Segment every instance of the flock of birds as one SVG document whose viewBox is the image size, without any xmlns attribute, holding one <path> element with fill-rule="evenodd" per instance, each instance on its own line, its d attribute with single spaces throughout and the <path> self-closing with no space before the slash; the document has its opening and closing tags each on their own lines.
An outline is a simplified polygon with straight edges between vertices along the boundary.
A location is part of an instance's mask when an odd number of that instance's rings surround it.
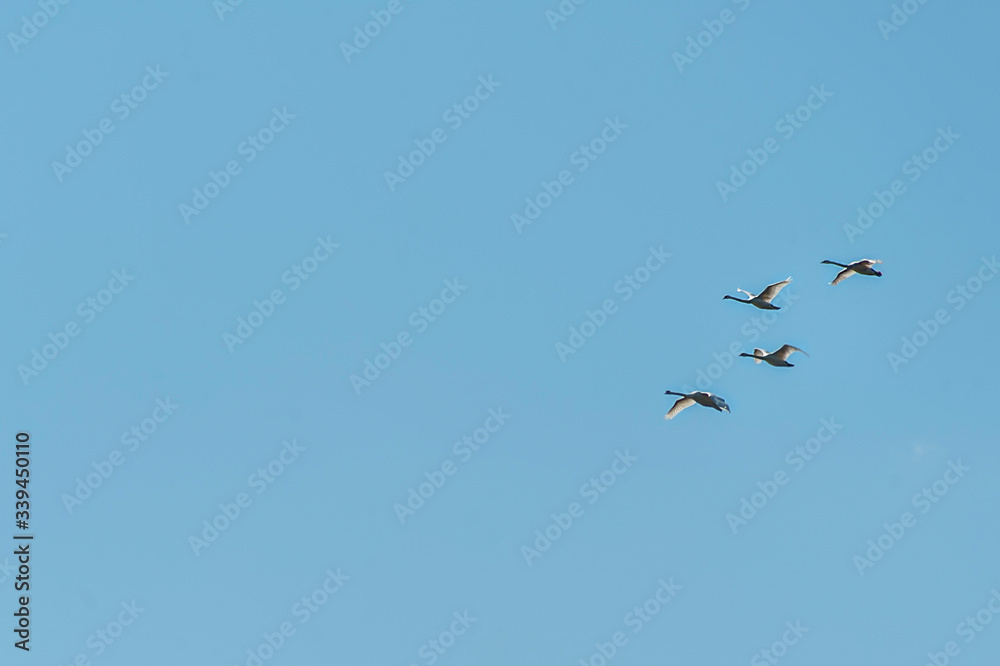
<svg viewBox="0 0 1000 666">
<path fill-rule="evenodd" d="M 668 390 L 664 394 L 680 396 L 664 418 L 669 420 L 685 409 L 695 404 L 721 411 L 730 412 L 730 408 L 724 399 L 709 392 L 697 391 L 689 393 L 681 393 Z M 781 308 L 770 303 L 785 286 L 791 282 L 790 277 L 785 280 L 769 285 L 758 296 L 740 288 L 736 290 L 748 297 L 744 299 L 728 295 L 722 298 L 749 304 L 757 308 L 767 310 L 777 310 Z M 763 349 L 755 348 L 752 354 L 742 353 L 738 356 L 753 358 L 756 365 L 764 362 L 776 367 L 795 367 L 786 360 L 793 353 L 798 352 L 809 356 L 805 351 L 791 345 L 786 344 L 770 354 Z M 881 277 L 882 273 L 874 268 L 875 264 L 884 263 L 880 260 L 865 259 L 849 264 L 825 260 L 820 263 L 839 266 L 843 268 L 830 284 L 836 285 L 855 274 L 870 276 Z"/>
</svg>

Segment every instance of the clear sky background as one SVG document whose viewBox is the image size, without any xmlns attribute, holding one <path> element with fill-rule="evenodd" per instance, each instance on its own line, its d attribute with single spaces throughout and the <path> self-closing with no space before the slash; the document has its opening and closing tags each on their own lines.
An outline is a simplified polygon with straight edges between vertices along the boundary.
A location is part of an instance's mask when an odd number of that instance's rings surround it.
<svg viewBox="0 0 1000 666">
<path fill-rule="evenodd" d="M 6 319 L 0 378 L 4 446 L 0 588 L 4 663 L 254 664 L 248 649 L 280 664 L 500 664 L 602 664 L 599 647 L 623 632 L 610 664 L 759 664 L 794 623 L 809 630 L 779 655 L 781 664 L 923 664 L 954 641 L 952 664 L 988 666 L 1000 651 L 1000 617 L 977 633 L 966 625 L 1000 588 L 1000 466 L 996 429 L 999 280 L 984 261 L 1000 254 L 997 208 L 996 4 L 927 2 L 886 38 L 877 23 L 892 20 L 892 2 L 586 2 L 554 27 L 546 16 L 558 2 L 481 3 L 410 1 L 349 63 L 342 50 L 387 2 L 244 2 L 220 17 L 209 0 L 177 4 L 68 3 L 29 38 L 11 39 L 40 5 L 19 0 L 4 6 L 1 293 Z M 14 435 L 31 435 L 31 653 L 13 648 Z M 730 415 L 694 406 L 667 423 L 672 391 L 696 387 L 700 371 L 732 407 Z M 793 276 L 777 316 L 721 298 Z M 716 184 L 771 137 L 778 150 L 724 202 Z M 232 159 L 240 173 L 188 224 L 179 209 Z M 517 228 L 511 218 L 565 169 L 573 179 L 532 224 Z M 447 139 L 393 190 L 384 176 L 439 127 Z M 403 331 L 411 342 L 371 384 L 356 390 L 350 380 Z M 806 349 L 784 370 L 725 355 L 787 343 Z M 565 361 L 555 348 L 610 298 L 615 312 Z M 114 128 L 75 169 L 57 176 L 54 166 L 107 117 Z M 734 20 L 680 71 L 674 56 L 725 9 Z M 242 345 L 224 340 L 276 288 L 285 299 Z M 442 465 L 454 472 L 412 516 L 393 509 Z M 778 472 L 787 482 L 744 525 L 726 519 Z M 905 190 L 867 230 L 844 230 L 898 178 Z M 884 278 L 854 277 L 832 288 L 833 266 L 868 257 L 883 260 Z M 295 116 L 251 162 L 240 144 L 270 125 L 275 109 Z M 242 492 L 252 501 L 210 544 L 193 547 L 205 529 Z M 576 501 L 578 517 L 538 557 L 524 555 L 547 527 Z M 681 588 L 636 634 L 633 609 L 655 597 L 661 579 Z M 337 571 L 350 578 L 305 620 L 293 610 Z M 582 171 L 578 150 L 600 135 L 608 119 L 628 126 Z M 319 237 L 339 245 L 305 282 L 282 277 L 313 254 Z M 457 128 L 444 114 L 476 91 L 481 76 L 497 86 Z M 646 263 L 651 247 L 672 255 L 637 291 L 615 286 Z M 121 440 L 168 399 L 178 406 L 139 446 Z M 486 424 L 492 408 L 510 416 L 477 451 L 453 445 Z M 775 126 L 808 102 L 813 87 L 833 93 L 793 132 Z M 123 119 L 117 99 L 147 81 L 147 66 L 166 75 Z M 825 418 L 838 432 L 807 462 L 786 456 L 819 432 Z M 617 452 L 635 459 L 602 494 L 580 489 L 613 465 Z M 911 161 L 951 129 L 949 148 L 914 181 Z M 122 269 L 135 278 L 98 314 L 87 307 Z M 942 320 L 906 363 L 890 361 L 940 309 Z M 448 280 L 466 287 L 434 322 L 421 323 Z M 254 476 L 294 440 L 300 450 L 269 484 Z M 77 488 L 112 456 L 121 464 L 78 504 Z M 25 372 L 52 334 L 66 346 L 34 376 Z M 295 629 L 274 653 L 258 647 L 285 622 Z M 857 564 L 879 537 L 893 546 L 870 567 Z M 898 541 L 882 535 L 908 511 L 914 518 Z M 133 600 L 142 611 L 121 633 L 114 623 Z M 452 643 L 455 612 L 476 620 Z M 938 502 L 912 498 L 944 478 Z"/>
</svg>

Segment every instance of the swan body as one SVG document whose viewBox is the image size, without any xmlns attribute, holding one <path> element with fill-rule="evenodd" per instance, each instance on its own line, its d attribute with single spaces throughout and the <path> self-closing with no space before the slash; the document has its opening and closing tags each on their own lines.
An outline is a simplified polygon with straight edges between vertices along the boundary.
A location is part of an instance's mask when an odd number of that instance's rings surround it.
<svg viewBox="0 0 1000 666">
<path fill-rule="evenodd" d="M 762 361 L 776 367 L 795 367 L 787 362 L 787 358 L 794 352 L 799 352 L 809 356 L 807 353 L 800 349 L 791 345 L 786 344 L 772 353 L 767 353 L 764 349 L 755 348 L 753 354 L 741 353 L 740 357 L 748 357 L 754 359 L 755 364 L 761 363 Z"/>
<path fill-rule="evenodd" d="M 771 303 L 772 299 L 779 293 L 782 288 L 792 281 L 791 276 L 783 281 L 769 285 L 758 295 L 753 294 L 747 291 L 738 288 L 737 291 L 747 295 L 748 299 L 743 299 L 727 295 L 723 297 L 723 300 L 729 299 L 744 303 L 750 304 L 760 309 L 775 310 L 781 309 Z"/>
<path fill-rule="evenodd" d="M 718 411 L 731 411 L 725 400 L 720 397 L 710 393 L 698 391 L 687 394 L 670 391 L 668 390 L 664 394 L 681 396 L 665 416 L 665 420 L 670 420 L 683 410 L 697 403 L 703 406 L 712 408 Z"/>
<path fill-rule="evenodd" d="M 880 271 L 874 269 L 874 264 L 884 263 L 880 260 L 863 259 L 847 265 L 828 260 L 825 260 L 820 263 L 834 265 L 842 267 L 843 269 L 830 284 L 836 285 L 855 274 L 879 277 L 883 275 Z"/>
</svg>

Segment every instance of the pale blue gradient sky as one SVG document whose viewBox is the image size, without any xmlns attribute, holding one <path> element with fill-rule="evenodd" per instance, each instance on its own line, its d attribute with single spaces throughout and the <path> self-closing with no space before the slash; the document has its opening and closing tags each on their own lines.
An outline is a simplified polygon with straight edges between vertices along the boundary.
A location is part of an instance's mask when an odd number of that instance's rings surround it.
<svg viewBox="0 0 1000 666">
<path fill-rule="evenodd" d="M 947 296 L 1000 250 L 993 195 L 997 178 L 996 5 L 928 2 L 886 41 L 875 24 L 892 13 L 891 2 L 794 2 L 585 3 L 554 31 L 544 16 L 557 2 L 411 2 L 348 64 L 339 47 L 386 2 L 270 3 L 246 0 L 220 22 L 209 1 L 166 6 L 69 3 L 15 53 L 8 42 L 0 67 L 5 83 L 0 281 L 7 320 L 2 366 L 5 447 L 20 429 L 32 434 L 33 648 L 25 663 L 68 664 L 81 653 L 97 664 L 239 664 L 286 620 L 296 631 L 267 663 L 429 664 L 420 649 L 465 611 L 476 620 L 436 664 L 577 664 L 622 630 L 629 638 L 612 663 L 748 663 L 797 620 L 810 629 L 781 664 L 922 663 L 954 639 L 962 666 L 992 665 L 1000 642 L 995 622 L 967 645 L 955 629 L 999 588 L 996 338 L 1000 280 L 989 281 L 960 311 Z M 662 392 L 690 385 L 735 343 L 742 351 L 791 343 L 811 353 L 784 370 L 739 359 L 711 384 L 733 407 L 730 415 L 693 407 L 669 423 L 662 418 L 674 400 Z M 762 312 L 721 298 L 789 277 L 792 300 L 756 341 L 747 332 Z M 781 148 L 724 204 L 715 183 L 772 136 Z M 917 524 L 862 577 L 851 560 L 907 510 Z M 107 116 L 116 129 L 61 183 L 50 165 Z M 790 480 L 735 536 L 724 517 L 780 469 Z M 727 7 L 736 20 L 681 74 L 671 55 Z M 438 127 L 448 136 L 414 174 L 390 193 L 383 174 Z M 575 179 L 537 221 L 517 232 L 510 217 L 564 169 Z M 279 287 L 287 300 L 232 354 L 222 336 Z M 897 178 L 907 189 L 876 224 L 850 242 L 843 227 Z M 253 501 L 211 546 L 194 555 L 188 539 L 242 492 Z M 413 343 L 359 396 L 348 379 L 403 331 Z M 187 225 L 177 209 L 232 159 L 242 171 Z M 449 460 L 455 474 L 403 525 L 392 507 Z M 70 321 L 80 334 L 26 386 L 16 370 Z M 619 309 L 563 364 L 554 347 L 609 298 Z M 584 513 L 528 567 L 520 550 L 574 501 Z M 116 449 L 124 462 L 70 515 L 62 497 Z M 950 319 L 897 373 L 886 358 L 941 308 Z M 949 127 L 960 137 L 919 180 L 910 183 L 903 164 Z M 76 309 L 124 267 L 135 279 L 90 323 Z M 146 442 L 129 452 L 119 438 L 168 398 L 179 406 Z M 785 456 L 832 418 L 844 429 L 798 472 Z M 614 286 L 661 246 L 673 256 L 628 301 Z M 625 615 L 656 593 L 660 578 L 682 587 L 637 635 Z M 86 643 L 133 599 L 144 611 L 101 655 Z M 296 116 L 251 163 L 238 146 L 268 123 L 275 107 Z M 292 607 L 338 569 L 349 578 L 304 625 Z M 925 515 L 911 498 L 945 474 L 950 459 L 970 469 Z M 638 458 L 593 505 L 579 490 L 615 460 L 617 450 Z M 142 81 L 148 65 L 169 75 L 123 120 L 110 104 Z M 814 85 L 834 93 L 790 139 L 774 126 L 807 100 Z M 572 159 L 611 119 L 628 127 L 583 173 Z M 831 288 L 836 269 L 819 261 L 882 258 L 883 279 L 856 277 Z M 314 251 L 318 236 L 340 245 L 297 290 L 281 278 Z M 303 448 L 261 495 L 248 479 L 294 439 Z M 410 316 L 439 296 L 448 279 L 468 287 L 425 331 Z M 443 115 L 490 76 L 500 85 L 454 130 Z M 471 457 L 452 447 L 486 423 L 490 408 L 511 416 Z M 17 30 L 38 4 L 17 0 L 3 11 L 3 32 Z M 3 609 L 14 608 L 10 578 L 0 582 Z M 0 515 L 13 520 L 12 492 L 3 491 Z"/>
</svg>

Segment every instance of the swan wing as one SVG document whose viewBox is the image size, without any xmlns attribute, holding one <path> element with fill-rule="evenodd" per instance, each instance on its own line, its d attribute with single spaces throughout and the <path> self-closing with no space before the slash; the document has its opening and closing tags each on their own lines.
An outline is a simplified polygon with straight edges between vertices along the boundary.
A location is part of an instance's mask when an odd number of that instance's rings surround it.
<svg viewBox="0 0 1000 666">
<path fill-rule="evenodd" d="M 793 280 L 790 277 L 783 281 L 769 285 L 759 296 L 760 299 L 764 301 L 769 302 L 788 284 Z"/>
<path fill-rule="evenodd" d="M 800 349 L 791 345 L 786 344 L 772 354 L 772 355 L 781 360 L 786 360 L 793 352 L 799 352 L 809 356 L 807 353 Z"/>
<path fill-rule="evenodd" d="M 836 285 L 851 276 L 855 274 L 854 270 L 850 268 L 846 268 L 840 272 L 830 284 L 832 285 Z"/>
<path fill-rule="evenodd" d="M 670 420 L 683 410 L 695 404 L 695 400 L 685 397 L 676 401 L 673 406 L 664 417 L 666 420 Z"/>
</svg>

